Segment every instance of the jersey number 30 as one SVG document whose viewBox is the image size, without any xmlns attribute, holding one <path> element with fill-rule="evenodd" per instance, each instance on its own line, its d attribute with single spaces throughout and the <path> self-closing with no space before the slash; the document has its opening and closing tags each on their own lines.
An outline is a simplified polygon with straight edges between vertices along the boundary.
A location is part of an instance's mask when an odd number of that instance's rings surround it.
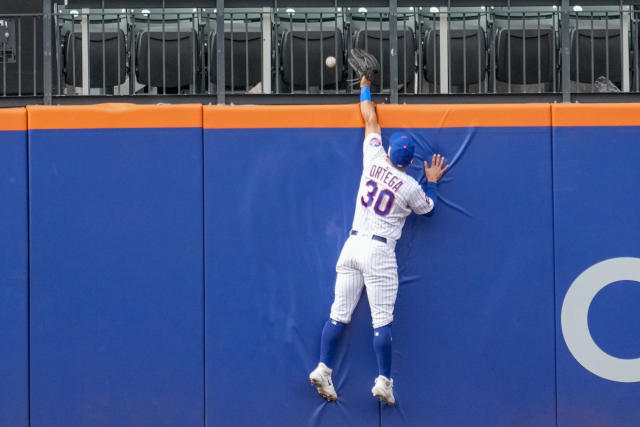
<svg viewBox="0 0 640 427">
<path fill-rule="evenodd" d="M 381 190 L 374 205 L 374 201 L 378 192 L 378 186 L 376 182 L 370 179 L 366 184 L 370 191 L 366 195 L 366 201 L 365 196 L 361 196 L 360 200 L 363 206 L 369 208 L 373 203 L 375 213 L 380 216 L 384 216 L 388 215 L 393 205 L 395 198 L 395 194 L 387 189 Z"/>
</svg>

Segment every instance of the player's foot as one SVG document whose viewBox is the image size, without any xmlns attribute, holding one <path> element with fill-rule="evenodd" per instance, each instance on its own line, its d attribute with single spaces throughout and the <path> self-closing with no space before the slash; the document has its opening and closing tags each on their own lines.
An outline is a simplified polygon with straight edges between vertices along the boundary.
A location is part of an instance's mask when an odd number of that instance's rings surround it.
<svg viewBox="0 0 640 427">
<path fill-rule="evenodd" d="M 387 379 L 384 375 L 379 375 L 375 380 L 375 384 L 371 391 L 372 391 L 373 396 L 379 398 L 380 401 L 387 403 L 387 405 L 395 405 L 395 399 L 393 393 L 393 379 Z"/>
<path fill-rule="evenodd" d="M 315 370 L 310 373 L 309 378 L 312 385 L 316 387 L 319 394 L 327 400 L 331 402 L 337 400 L 337 395 L 331 378 L 332 370 L 325 365 L 324 363 L 320 362 Z"/>
</svg>

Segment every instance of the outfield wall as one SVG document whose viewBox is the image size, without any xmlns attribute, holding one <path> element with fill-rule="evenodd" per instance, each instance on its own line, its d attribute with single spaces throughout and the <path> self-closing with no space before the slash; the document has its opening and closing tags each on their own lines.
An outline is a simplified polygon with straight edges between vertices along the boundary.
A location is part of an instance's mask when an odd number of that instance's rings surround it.
<svg viewBox="0 0 640 427">
<path fill-rule="evenodd" d="M 203 275 L 202 126 L 201 106 L 148 107 L 111 105 L 94 107 L 29 108 L 30 223 L 31 389 L 31 426 L 143 426 L 201 425 L 204 411 Z"/>
<path fill-rule="evenodd" d="M 86 107 L 30 107 L 26 110 L 0 110 L 0 214 L 0 349 L 0 370 L 8 380 L 0 384 L 0 425 L 64 426 L 105 425 L 159 426 L 338 425 L 363 426 L 635 425 L 640 419 L 640 315 L 640 220 L 636 195 L 640 177 L 640 104 L 593 105 L 378 105 L 384 140 L 397 128 L 408 129 L 418 143 L 415 163 L 408 172 L 419 179 L 421 160 L 442 152 L 453 164 L 439 187 L 441 203 L 433 217 L 409 217 L 397 247 L 400 285 L 393 328 L 396 407 L 382 407 L 369 395 L 376 369 L 366 296 L 359 305 L 341 347 L 334 378 L 340 398 L 336 404 L 325 403 L 308 384 L 307 375 L 317 362 L 319 335 L 332 299 L 335 263 L 350 228 L 360 173 L 363 126 L 357 105 L 252 107 L 146 106 L 108 104 Z"/>
<path fill-rule="evenodd" d="M 29 417 L 28 401 L 29 397 L 28 376 L 28 267 L 27 156 L 27 115 L 24 109 L 0 109 L 0 426 L 25 426 Z"/>
</svg>

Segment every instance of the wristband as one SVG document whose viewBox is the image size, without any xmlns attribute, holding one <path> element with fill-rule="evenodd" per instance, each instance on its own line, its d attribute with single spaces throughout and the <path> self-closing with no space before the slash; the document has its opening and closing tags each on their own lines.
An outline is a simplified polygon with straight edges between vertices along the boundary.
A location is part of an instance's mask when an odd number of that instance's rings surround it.
<svg viewBox="0 0 640 427">
<path fill-rule="evenodd" d="M 438 184 L 434 182 L 422 182 L 421 186 L 423 190 L 426 194 L 429 199 L 433 202 L 433 208 L 430 212 L 425 215 L 430 216 L 432 215 L 438 202 Z"/>
<path fill-rule="evenodd" d="M 370 90 L 370 87 L 368 86 L 363 86 L 361 89 L 360 98 L 360 102 L 368 101 L 372 101 Z"/>
</svg>

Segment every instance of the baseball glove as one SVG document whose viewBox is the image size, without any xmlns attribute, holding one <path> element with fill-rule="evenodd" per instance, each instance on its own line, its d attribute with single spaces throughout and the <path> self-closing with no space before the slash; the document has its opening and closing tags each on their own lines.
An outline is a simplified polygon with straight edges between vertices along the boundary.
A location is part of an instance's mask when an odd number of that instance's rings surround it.
<svg viewBox="0 0 640 427">
<path fill-rule="evenodd" d="M 375 80 L 379 72 L 380 67 L 378 61 L 374 56 L 362 49 L 354 48 L 349 51 L 348 63 L 358 75 L 358 81 L 363 76 L 372 83 Z"/>
</svg>

